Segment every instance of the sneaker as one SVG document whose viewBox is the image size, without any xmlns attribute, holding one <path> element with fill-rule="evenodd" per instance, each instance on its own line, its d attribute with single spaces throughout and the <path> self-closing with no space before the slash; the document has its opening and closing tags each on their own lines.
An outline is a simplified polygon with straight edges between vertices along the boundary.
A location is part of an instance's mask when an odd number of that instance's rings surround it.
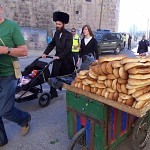
<svg viewBox="0 0 150 150">
<path fill-rule="evenodd" d="M 27 121 L 23 127 L 21 128 L 21 132 L 20 132 L 22 137 L 23 136 L 24 136 L 29 132 L 30 128 L 31 115 L 29 114 L 28 120 Z"/>
</svg>

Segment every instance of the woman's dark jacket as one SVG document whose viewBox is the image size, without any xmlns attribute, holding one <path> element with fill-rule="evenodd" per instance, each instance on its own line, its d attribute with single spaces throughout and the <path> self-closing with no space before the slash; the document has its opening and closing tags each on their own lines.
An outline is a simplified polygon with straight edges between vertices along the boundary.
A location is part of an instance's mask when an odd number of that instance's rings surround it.
<svg viewBox="0 0 150 150">
<path fill-rule="evenodd" d="M 89 41 L 87 45 L 85 45 L 84 38 L 81 40 L 80 52 L 79 53 L 79 57 L 81 58 L 85 55 L 89 55 L 87 54 L 92 53 L 95 58 L 98 59 L 99 57 L 98 51 L 98 47 L 97 42 L 95 38 L 93 38 Z"/>
</svg>

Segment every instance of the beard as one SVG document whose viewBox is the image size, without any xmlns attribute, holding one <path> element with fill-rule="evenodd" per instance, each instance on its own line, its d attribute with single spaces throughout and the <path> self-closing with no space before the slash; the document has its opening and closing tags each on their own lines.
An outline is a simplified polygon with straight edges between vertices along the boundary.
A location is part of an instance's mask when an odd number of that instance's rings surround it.
<svg viewBox="0 0 150 150">
<path fill-rule="evenodd" d="M 62 28 L 56 27 L 56 31 L 58 32 L 62 32 L 62 31 L 64 28 L 64 26 L 60 27 Z"/>
</svg>

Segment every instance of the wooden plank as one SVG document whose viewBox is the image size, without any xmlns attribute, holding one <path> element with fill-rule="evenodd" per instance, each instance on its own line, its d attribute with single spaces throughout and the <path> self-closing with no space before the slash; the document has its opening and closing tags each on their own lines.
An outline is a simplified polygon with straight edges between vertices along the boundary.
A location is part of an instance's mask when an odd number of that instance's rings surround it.
<svg viewBox="0 0 150 150">
<path fill-rule="evenodd" d="M 119 110 L 117 110 L 117 124 L 116 131 L 117 129 L 116 134 L 116 139 L 119 139 L 120 135 L 121 127 L 121 111 Z"/>
<path fill-rule="evenodd" d="M 91 135 L 90 140 L 90 150 L 94 150 L 94 121 L 93 120 L 89 120 L 91 121 L 91 125 L 90 134 Z"/>
<path fill-rule="evenodd" d="M 144 116 L 150 109 L 150 103 L 147 104 L 147 105 L 140 110 L 139 109 L 141 116 Z"/>
<path fill-rule="evenodd" d="M 140 110 L 133 108 L 121 103 L 115 101 L 109 100 L 101 96 L 99 96 L 90 92 L 85 91 L 81 89 L 73 87 L 69 85 L 65 84 L 63 84 L 63 88 L 64 88 L 75 93 L 83 95 L 94 100 L 99 101 L 103 103 L 118 109 L 122 111 L 124 111 L 130 114 L 134 115 L 138 117 L 144 117 L 142 116 L 146 115 L 147 111 L 150 110 L 150 104 L 146 105 L 145 107 Z"/>
<path fill-rule="evenodd" d="M 104 105 L 104 104 L 97 101 L 94 101 L 89 98 L 85 97 L 86 96 L 80 95 L 78 94 L 77 98 L 76 98 L 74 93 L 69 91 L 66 92 L 67 106 L 72 108 L 78 111 L 79 112 L 83 113 L 92 117 L 93 118 L 97 119 L 98 120 L 104 120 L 105 116 L 106 117 L 104 113 L 106 111 L 107 107 L 107 105 Z"/>
<path fill-rule="evenodd" d="M 71 112 L 75 112 L 76 113 L 80 116 L 86 117 L 87 119 L 95 121 L 93 122 L 99 124 L 100 124 L 101 128 L 104 128 L 105 124 L 105 121 L 103 120 L 98 120 L 86 114 L 80 112 L 72 108 L 68 107 L 67 106 L 67 111 Z"/>
<path fill-rule="evenodd" d="M 95 124 L 94 129 L 94 150 L 106 150 L 106 133 L 101 127 L 99 124 Z"/>
<path fill-rule="evenodd" d="M 76 112 L 73 112 L 73 122 L 74 126 L 73 124 L 74 128 L 74 136 L 77 132 L 77 116 Z"/>
<path fill-rule="evenodd" d="M 111 143 L 111 137 L 112 123 L 112 107 L 108 107 L 108 113 L 107 111 L 108 119 L 108 123 L 107 121 L 108 127 L 108 134 L 107 132 L 108 136 L 108 141 L 107 145 L 108 149 L 110 149 Z"/>
<path fill-rule="evenodd" d="M 67 111 L 67 115 L 68 129 L 68 133 L 69 139 L 72 139 L 74 135 L 74 125 L 73 120 L 74 122 L 73 117 L 73 113 L 69 111 Z"/>
</svg>

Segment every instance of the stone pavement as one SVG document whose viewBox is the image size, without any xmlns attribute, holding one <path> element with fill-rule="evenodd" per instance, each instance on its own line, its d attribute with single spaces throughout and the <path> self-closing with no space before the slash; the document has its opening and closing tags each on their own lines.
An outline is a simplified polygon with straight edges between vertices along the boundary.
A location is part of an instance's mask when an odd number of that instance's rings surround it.
<svg viewBox="0 0 150 150">
<path fill-rule="evenodd" d="M 65 91 L 65 90 L 59 92 L 59 97 L 55 99 L 53 99 L 48 107 L 44 108 L 40 108 L 38 104 L 38 100 L 35 100 L 24 103 L 16 104 L 17 107 L 23 110 L 30 112 L 32 116 L 31 126 L 31 130 L 29 134 L 22 138 L 19 134 L 20 127 L 10 121 L 4 120 L 7 134 L 8 136 L 9 142 L 6 146 L 2 147 L 0 147 L 0 150 L 67 150 L 67 146 L 69 142 L 67 135 L 67 127 L 66 112 Z M 131 139 L 129 136 L 128 140 L 121 144 L 120 144 L 116 150 L 131 150 Z M 28 59 L 21 59 L 22 66 L 24 67 L 31 63 L 37 56 L 36 54 L 36 56 L 27 58 Z M 121 53 L 125 53 L 129 56 L 134 57 L 136 51 L 136 47 L 133 51 L 127 50 L 125 50 Z M 45 91 L 49 91 L 49 86 L 46 84 L 43 85 Z M 145 149 L 145 150 L 149 150 L 150 148 L 150 141 Z M 78 145 L 75 150 L 81 150 L 81 149 Z"/>
</svg>

